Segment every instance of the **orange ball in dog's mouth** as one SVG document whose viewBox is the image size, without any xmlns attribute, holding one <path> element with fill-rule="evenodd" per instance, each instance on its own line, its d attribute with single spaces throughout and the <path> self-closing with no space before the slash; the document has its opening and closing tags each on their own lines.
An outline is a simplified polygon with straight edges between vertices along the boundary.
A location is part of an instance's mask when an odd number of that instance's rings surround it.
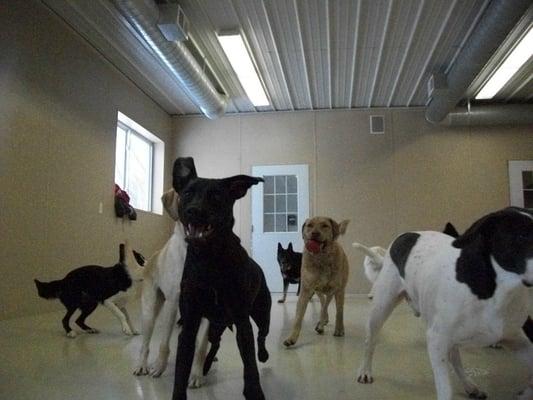
<svg viewBox="0 0 533 400">
<path fill-rule="evenodd" d="M 313 253 L 317 253 L 319 252 L 321 247 L 321 243 L 315 240 L 308 240 L 305 245 L 306 248 L 309 252 Z"/>
</svg>

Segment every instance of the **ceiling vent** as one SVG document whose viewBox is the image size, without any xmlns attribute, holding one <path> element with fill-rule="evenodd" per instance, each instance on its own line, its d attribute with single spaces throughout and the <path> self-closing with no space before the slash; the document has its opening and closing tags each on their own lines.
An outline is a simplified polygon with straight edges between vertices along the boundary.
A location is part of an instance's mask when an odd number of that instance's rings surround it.
<svg viewBox="0 0 533 400">
<path fill-rule="evenodd" d="M 384 134 L 385 132 L 385 123 L 384 116 L 382 115 L 371 115 L 370 118 L 370 133 L 373 134 Z"/>
<path fill-rule="evenodd" d="M 160 31 L 168 41 L 185 41 L 188 37 L 189 22 L 182 9 L 178 4 L 172 3 L 167 4 L 158 4 L 159 12 L 159 16 L 157 24 Z"/>
<path fill-rule="evenodd" d="M 430 99 L 435 95 L 442 95 L 447 88 L 446 74 L 440 73 L 433 73 L 430 77 L 427 83 L 427 98 Z"/>
<path fill-rule="evenodd" d="M 210 119 L 216 119 L 225 113 L 228 98 L 217 91 L 213 84 L 205 74 L 202 67 L 187 48 L 185 42 L 175 41 L 169 42 L 162 33 L 156 22 L 160 12 L 155 3 L 142 0 L 112 0 L 119 11 L 137 32 L 154 53 L 154 55 L 181 86 L 195 105 Z"/>
</svg>

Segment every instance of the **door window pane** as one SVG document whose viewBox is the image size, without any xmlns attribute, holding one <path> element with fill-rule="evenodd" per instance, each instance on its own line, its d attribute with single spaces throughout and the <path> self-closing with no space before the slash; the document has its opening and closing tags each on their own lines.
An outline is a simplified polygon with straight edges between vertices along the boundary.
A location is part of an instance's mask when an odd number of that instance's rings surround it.
<svg viewBox="0 0 533 400">
<path fill-rule="evenodd" d="M 298 231 L 298 218 L 297 214 L 287 214 L 287 227 L 289 232 L 293 232 Z"/>
<path fill-rule="evenodd" d="M 298 211 L 298 199 L 297 195 L 295 195 L 289 194 L 291 195 L 287 195 L 287 211 L 290 212 L 297 213 Z"/>
<path fill-rule="evenodd" d="M 274 205 L 274 196 L 272 195 L 264 195 L 264 203 L 263 205 L 265 214 L 266 213 L 274 213 L 275 210 Z"/>
<path fill-rule="evenodd" d="M 275 181 L 275 189 L 276 193 L 286 193 L 286 177 L 284 176 L 276 176 Z"/>
<path fill-rule="evenodd" d="M 286 232 L 287 230 L 286 218 L 286 214 L 276 213 L 276 232 Z"/>
<path fill-rule="evenodd" d="M 286 212 L 286 195 L 282 194 L 284 195 L 277 194 L 276 197 L 276 209 L 275 209 L 277 213 L 282 212 Z"/>
<path fill-rule="evenodd" d="M 265 182 L 263 186 L 263 215 L 264 219 L 263 228 L 264 232 L 293 232 L 298 231 L 298 206 L 297 179 L 295 175 L 276 175 L 274 176 L 264 176 Z"/>
<path fill-rule="evenodd" d="M 265 176 L 263 177 L 265 181 L 263 184 L 263 188 L 264 194 L 273 194 L 274 192 L 274 176 Z"/>
<path fill-rule="evenodd" d="M 263 225 L 264 225 L 263 230 L 265 232 L 273 232 L 275 231 L 274 220 L 274 214 L 264 214 Z"/>
<path fill-rule="evenodd" d="M 287 193 L 297 193 L 297 177 L 294 175 L 291 175 L 287 176 Z"/>
</svg>

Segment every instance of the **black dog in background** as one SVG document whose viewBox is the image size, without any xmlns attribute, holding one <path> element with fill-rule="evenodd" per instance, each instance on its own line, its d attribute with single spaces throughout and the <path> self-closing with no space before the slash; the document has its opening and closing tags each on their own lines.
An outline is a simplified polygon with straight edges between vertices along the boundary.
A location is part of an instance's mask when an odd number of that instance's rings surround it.
<svg viewBox="0 0 533 400">
<path fill-rule="evenodd" d="M 523 326 L 523 330 L 531 342 L 533 342 L 533 321 L 530 316 Z M 443 232 L 444 233 L 455 238 L 459 237 L 459 234 L 455 227 L 449 222 L 448 222 Z"/>
<path fill-rule="evenodd" d="M 236 326 L 237 343 L 244 366 L 244 397 L 249 400 L 264 400 L 264 395 L 261 386 L 255 355 L 254 337 L 250 317 L 254 320 L 258 327 L 258 361 L 265 362 L 269 356 L 265 346 L 265 339 L 269 331 L 271 302 L 270 293 L 262 270 L 249 256 L 232 230 L 234 224 L 233 207 L 236 200 L 242 198 L 251 186 L 264 180 L 258 178 L 242 175 L 221 179 L 198 178 L 193 158 L 177 158 L 173 168 L 173 185 L 180 198 L 178 209 L 179 218 L 185 228 L 188 247 L 181 285 L 180 308 L 182 329 L 179 335 L 176 362 L 173 400 L 183 400 L 187 398 L 186 391 L 195 349 L 195 340 L 202 316 L 210 321 L 209 340 L 217 349 L 222 334 L 226 327 Z M 208 358 L 213 357 L 217 350 L 210 350 Z"/>
<path fill-rule="evenodd" d="M 283 280 L 283 295 L 282 299 L 278 300 L 278 303 L 284 303 L 286 299 L 289 284 L 298 284 L 297 295 L 299 295 L 300 289 L 300 281 L 302 257 L 302 252 L 294 252 L 291 241 L 285 250 L 278 241 L 277 254 L 277 259 Z"/>
</svg>

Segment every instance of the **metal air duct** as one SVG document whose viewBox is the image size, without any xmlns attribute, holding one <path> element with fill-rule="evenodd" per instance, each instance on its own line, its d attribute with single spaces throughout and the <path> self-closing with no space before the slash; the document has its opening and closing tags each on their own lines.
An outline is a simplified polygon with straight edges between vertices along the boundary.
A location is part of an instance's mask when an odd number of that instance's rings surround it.
<svg viewBox="0 0 533 400">
<path fill-rule="evenodd" d="M 483 105 L 473 106 L 452 110 L 440 124 L 450 126 L 457 126 L 516 125 L 530 125 L 533 133 L 533 104 L 502 104 L 498 105 Z"/>
<path fill-rule="evenodd" d="M 159 11 L 153 0 L 112 0 L 121 13 L 139 33 L 168 70 L 178 81 L 194 103 L 199 107 L 204 115 L 211 119 L 218 118 L 226 112 L 227 97 L 219 93 L 207 77 L 198 63 L 186 47 L 184 43 L 175 41 L 171 42 L 167 41 L 157 26 Z"/>
<path fill-rule="evenodd" d="M 479 73 L 502 42 L 524 14 L 533 1 L 529 0 L 493 0 L 487 8 L 467 43 L 460 53 L 447 75 L 447 89 L 435 95 L 427 107 L 425 115 L 428 122 L 437 123 L 443 120 L 454 108 L 463 97 L 470 84 Z"/>
</svg>

